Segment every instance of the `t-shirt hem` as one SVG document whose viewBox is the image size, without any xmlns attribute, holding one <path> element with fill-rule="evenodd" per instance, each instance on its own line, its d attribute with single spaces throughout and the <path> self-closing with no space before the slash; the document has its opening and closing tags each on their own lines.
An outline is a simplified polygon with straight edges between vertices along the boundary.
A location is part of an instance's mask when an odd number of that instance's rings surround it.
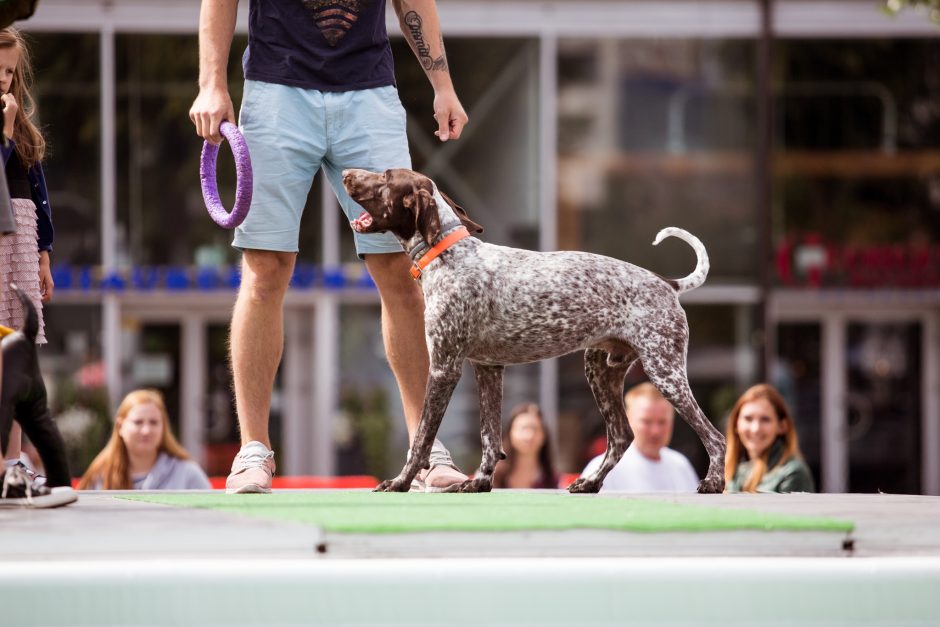
<svg viewBox="0 0 940 627">
<path fill-rule="evenodd" d="M 245 79 L 250 80 L 259 81 L 278 84 L 306 89 L 312 89 L 327 92 L 336 92 L 355 91 L 396 85 L 394 77 L 389 77 L 368 81 L 343 85 L 336 85 L 326 84 L 265 74 L 254 71 L 249 71 L 245 73 Z"/>
</svg>

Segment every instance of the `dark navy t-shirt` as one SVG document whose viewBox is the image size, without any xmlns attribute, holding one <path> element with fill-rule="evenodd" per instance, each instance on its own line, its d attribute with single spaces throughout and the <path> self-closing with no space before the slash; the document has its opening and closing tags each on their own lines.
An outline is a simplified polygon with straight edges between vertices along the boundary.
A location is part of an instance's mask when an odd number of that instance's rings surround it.
<svg viewBox="0 0 940 627">
<path fill-rule="evenodd" d="M 395 85 L 393 60 L 385 24 L 385 0 L 251 0 L 249 12 L 249 43 L 243 62 L 246 79 L 276 83 L 324 91 L 347 91 Z"/>
</svg>

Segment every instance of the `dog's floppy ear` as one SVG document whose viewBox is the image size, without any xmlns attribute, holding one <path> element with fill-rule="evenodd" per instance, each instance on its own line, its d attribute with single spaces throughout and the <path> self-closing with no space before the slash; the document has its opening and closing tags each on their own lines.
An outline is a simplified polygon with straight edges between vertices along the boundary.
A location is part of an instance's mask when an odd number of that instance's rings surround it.
<svg viewBox="0 0 940 627">
<path fill-rule="evenodd" d="M 465 210 L 449 197 L 442 191 L 438 189 L 443 199 L 447 202 L 457 215 L 463 225 L 472 233 L 483 233 L 484 230 L 482 226 L 470 219 Z"/>
<path fill-rule="evenodd" d="M 413 195 L 414 201 L 415 221 L 415 226 L 417 231 L 428 245 L 432 246 L 435 240 L 440 236 L 441 228 L 436 202 L 428 191 L 423 189 L 416 189 Z"/>
</svg>

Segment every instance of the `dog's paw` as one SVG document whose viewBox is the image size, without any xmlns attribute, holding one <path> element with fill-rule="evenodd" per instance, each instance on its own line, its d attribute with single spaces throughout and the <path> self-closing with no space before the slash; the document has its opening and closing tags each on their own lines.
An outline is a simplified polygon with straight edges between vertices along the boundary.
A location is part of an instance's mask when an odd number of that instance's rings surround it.
<svg viewBox="0 0 940 627">
<path fill-rule="evenodd" d="M 567 488 L 570 493 L 596 493 L 600 490 L 601 482 L 597 481 L 593 481 L 583 477 L 576 480 Z"/>
<path fill-rule="evenodd" d="M 390 480 L 386 480 L 380 483 L 372 492 L 407 492 L 410 488 L 410 484 L 403 481 L 399 478 Z"/>
<path fill-rule="evenodd" d="M 449 491 L 464 493 L 471 493 L 490 492 L 492 489 L 492 482 L 491 478 L 483 477 L 479 477 L 470 479 L 459 484 L 455 484 L 451 486 L 452 490 L 444 490 Z"/>
<path fill-rule="evenodd" d="M 724 478 L 720 476 L 714 477 L 707 477 L 701 481 L 698 487 L 698 493 L 707 494 L 715 494 L 723 492 L 725 484 Z"/>
</svg>

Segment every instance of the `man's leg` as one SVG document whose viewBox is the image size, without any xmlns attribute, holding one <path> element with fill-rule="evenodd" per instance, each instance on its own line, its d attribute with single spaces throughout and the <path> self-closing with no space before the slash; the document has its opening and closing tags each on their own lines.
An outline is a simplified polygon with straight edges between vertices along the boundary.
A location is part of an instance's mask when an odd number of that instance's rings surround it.
<svg viewBox="0 0 940 627">
<path fill-rule="evenodd" d="M 418 283 L 412 279 L 409 273 L 411 262 L 404 253 L 370 254 L 365 256 L 365 263 L 378 289 L 381 302 L 381 320 L 384 345 L 387 357 L 400 389 L 410 445 L 413 440 L 422 411 L 429 368 L 429 361 L 426 345 L 423 320 L 424 304 L 422 292 Z"/>
<path fill-rule="evenodd" d="M 233 245 L 243 251 L 242 281 L 232 319 L 230 352 L 242 447 L 235 459 L 226 486 L 226 492 L 269 492 L 275 467 L 268 430 L 269 413 L 274 379 L 283 351 L 283 301 L 292 273 L 298 248 L 299 226 L 310 187 L 323 155 L 326 129 L 322 116 L 322 99 L 316 91 L 246 79 L 238 123 L 252 156 L 253 191 L 250 209 L 243 223 L 235 229 Z"/>
<path fill-rule="evenodd" d="M 283 351 L 283 301 L 292 273 L 296 255 L 291 253 L 245 249 L 242 264 L 242 279 L 232 318 L 230 341 L 230 352 L 242 448 L 234 463 L 225 488 L 230 492 L 266 492 L 270 490 L 274 466 L 268 430 L 269 414 L 273 384 Z"/>
</svg>

